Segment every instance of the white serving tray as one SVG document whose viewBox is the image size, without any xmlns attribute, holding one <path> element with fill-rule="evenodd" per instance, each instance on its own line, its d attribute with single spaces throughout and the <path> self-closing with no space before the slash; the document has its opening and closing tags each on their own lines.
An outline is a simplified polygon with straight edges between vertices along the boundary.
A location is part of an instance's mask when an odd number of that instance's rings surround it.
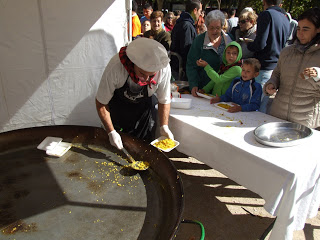
<svg viewBox="0 0 320 240">
<path fill-rule="evenodd" d="M 175 140 L 173 140 L 175 144 L 175 146 L 171 148 L 167 149 L 162 149 L 154 145 L 156 143 L 167 138 L 168 137 L 162 136 L 158 138 L 151 142 L 150 144 L 155 147 L 162 151 L 167 152 L 169 152 L 175 148 L 179 145 L 179 142 Z"/>
<path fill-rule="evenodd" d="M 189 109 L 191 108 L 191 105 L 192 99 L 182 98 L 172 98 L 171 101 L 171 106 L 172 108 Z"/>
</svg>

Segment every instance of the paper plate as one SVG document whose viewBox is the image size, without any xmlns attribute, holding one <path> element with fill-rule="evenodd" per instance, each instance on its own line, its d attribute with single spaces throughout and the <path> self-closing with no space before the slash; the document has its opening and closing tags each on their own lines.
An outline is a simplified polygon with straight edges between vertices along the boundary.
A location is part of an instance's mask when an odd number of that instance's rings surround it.
<svg viewBox="0 0 320 240">
<path fill-rule="evenodd" d="M 47 155 L 59 157 L 63 156 L 71 147 L 73 145 L 70 143 L 62 142 L 62 138 L 57 137 L 53 137 L 47 136 L 37 147 L 37 149 L 41 150 L 45 150 Z"/>
<path fill-rule="evenodd" d="M 45 138 L 37 147 L 38 149 L 43 150 L 51 150 L 55 148 L 62 140 L 62 138 L 56 137 L 51 137 L 49 136 Z"/>
<path fill-rule="evenodd" d="M 225 111 L 228 111 L 229 108 L 225 106 L 233 107 L 231 106 L 233 106 L 231 102 L 220 102 L 213 104 L 214 106 L 221 109 Z"/>
<path fill-rule="evenodd" d="M 150 144 L 155 147 L 159 149 L 160 150 L 165 152 L 169 152 L 175 148 L 179 145 L 179 142 L 175 140 L 173 140 L 175 144 L 175 146 L 171 148 L 165 149 L 160 148 L 156 146 L 155 146 L 155 142 L 156 143 L 162 140 L 167 139 L 167 137 L 162 136 L 158 138 L 151 142 Z"/>
<path fill-rule="evenodd" d="M 72 145 L 71 143 L 61 142 L 53 149 L 45 151 L 47 152 L 45 153 L 51 156 L 61 157 L 62 156 L 70 149 Z"/>
<path fill-rule="evenodd" d="M 204 93 L 204 94 L 197 92 L 196 92 L 198 96 L 208 99 L 212 99 L 214 96 L 210 94 Z"/>
</svg>

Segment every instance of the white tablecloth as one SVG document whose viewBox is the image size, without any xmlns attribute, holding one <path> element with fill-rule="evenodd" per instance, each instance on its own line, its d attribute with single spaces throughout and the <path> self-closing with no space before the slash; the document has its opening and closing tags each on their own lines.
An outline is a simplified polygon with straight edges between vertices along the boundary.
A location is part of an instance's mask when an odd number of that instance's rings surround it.
<svg viewBox="0 0 320 240">
<path fill-rule="evenodd" d="M 293 231 L 303 229 L 306 219 L 316 216 L 320 202 L 320 187 L 319 183 L 320 169 L 319 145 L 320 139 L 320 132 L 313 130 L 312 136 L 304 143 L 293 147 L 279 148 L 271 147 L 260 144 L 255 139 L 253 132 L 256 127 L 262 124 L 270 122 L 283 122 L 283 120 L 258 112 L 247 112 L 229 113 L 214 106 L 207 99 L 197 98 L 184 94 L 181 98 L 192 98 L 192 109 L 171 109 L 170 113 L 169 126 L 175 137 L 180 143 L 177 150 L 187 155 L 192 156 L 224 174 L 233 180 L 261 196 L 266 202 L 264 207 L 271 215 L 278 216 L 269 239 L 292 239 Z"/>
</svg>

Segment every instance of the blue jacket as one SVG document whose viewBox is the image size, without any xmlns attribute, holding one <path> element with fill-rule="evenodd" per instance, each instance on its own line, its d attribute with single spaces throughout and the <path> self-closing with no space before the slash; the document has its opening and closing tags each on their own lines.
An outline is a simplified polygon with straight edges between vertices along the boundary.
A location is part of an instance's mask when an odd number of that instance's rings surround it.
<svg viewBox="0 0 320 240">
<path fill-rule="evenodd" d="M 283 48 L 289 36 L 290 24 L 288 19 L 281 8 L 277 6 L 273 6 L 260 13 L 257 22 L 257 29 L 255 41 L 247 44 L 247 48 L 254 53 L 255 58 L 259 60 L 261 64 L 261 70 L 273 70 L 276 66 L 277 62 L 279 58 L 280 52 Z"/>
<path fill-rule="evenodd" d="M 171 33 L 171 45 L 170 50 L 177 53 L 182 57 L 183 63 L 183 69 L 185 70 L 186 66 L 187 56 L 190 48 L 193 41 L 196 37 L 197 35 L 196 30 L 194 25 L 194 21 L 190 14 L 186 12 L 183 12 L 180 16 L 175 25 Z M 174 57 L 171 63 L 171 67 L 176 70 L 179 66 L 177 60 L 176 62 Z"/>
<path fill-rule="evenodd" d="M 237 104 L 241 106 L 243 112 L 255 111 L 259 109 L 260 107 L 261 100 L 262 90 L 261 84 L 258 83 L 253 79 L 247 81 L 243 81 L 241 77 L 237 77 L 239 78 L 235 78 L 227 90 L 225 94 L 220 96 L 220 101 L 223 102 L 232 102 Z"/>
</svg>

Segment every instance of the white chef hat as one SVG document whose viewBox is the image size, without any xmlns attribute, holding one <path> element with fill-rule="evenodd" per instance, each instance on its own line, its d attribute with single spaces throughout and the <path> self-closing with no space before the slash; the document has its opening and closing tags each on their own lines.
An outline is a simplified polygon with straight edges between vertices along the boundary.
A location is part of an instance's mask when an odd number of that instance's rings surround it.
<svg viewBox="0 0 320 240">
<path fill-rule="evenodd" d="M 129 59 L 136 65 L 143 70 L 149 72 L 156 72 L 166 67 L 170 61 L 168 54 L 164 46 L 160 43 L 152 39 L 144 38 L 138 38 L 131 42 L 128 46 L 126 52 Z"/>
</svg>

